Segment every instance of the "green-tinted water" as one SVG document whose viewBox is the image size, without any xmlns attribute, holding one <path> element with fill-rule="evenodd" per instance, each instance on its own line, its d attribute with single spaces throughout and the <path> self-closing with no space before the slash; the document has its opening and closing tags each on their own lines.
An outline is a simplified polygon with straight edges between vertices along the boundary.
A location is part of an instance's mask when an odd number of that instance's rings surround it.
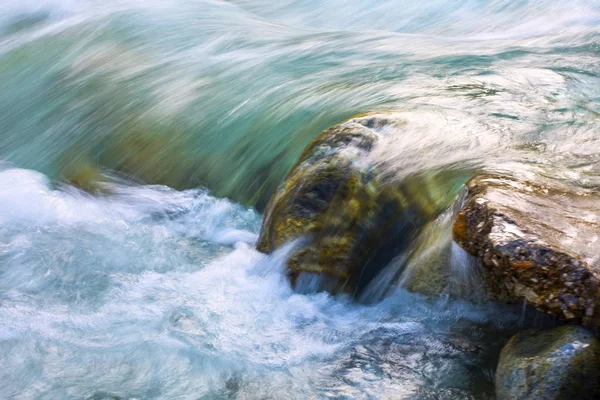
<svg viewBox="0 0 600 400">
<path fill-rule="evenodd" d="M 92 2 L 9 4 L 2 23 L 0 49 L 0 157 L 16 166 L 37 169 L 55 178 L 77 176 L 79 169 L 105 168 L 128 174 L 149 183 L 161 183 L 182 189 L 206 184 L 218 195 L 262 207 L 304 146 L 320 130 L 363 111 L 398 110 L 407 112 L 408 124 L 392 157 L 403 158 L 417 149 L 419 169 L 449 162 L 496 165 L 501 162 L 548 164 L 555 169 L 557 161 L 580 179 L 582 172 L 597 175 L 598 125 L 598 9 L 593 2 L 465 2 L 402 6 L 390 1 L 371 1 L 348 5 L 343 2 L 281 2 L 277 7 L 258 1 Z"/>
</svg>

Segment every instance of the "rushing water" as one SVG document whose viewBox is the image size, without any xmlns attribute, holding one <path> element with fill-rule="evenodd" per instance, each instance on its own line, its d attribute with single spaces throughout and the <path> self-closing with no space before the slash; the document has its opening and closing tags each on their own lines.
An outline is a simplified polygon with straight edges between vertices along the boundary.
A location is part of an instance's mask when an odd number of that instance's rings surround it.
<svg viewBox="0 0 600 400">
<path fill-rule="evenodd" d="M 577 188 L 600 188 L 600 2 L 587 0 L 434 0 L 426 2 L 391 0 L 101 0 L 2 0 L 0 8 L 0 398 L 81 399 L 341 398 L 484 399 L 493 397 L 493 370 L 500 346 L 524 321 L 521 311 L 448 299 L 429 300 L 398 289 L 378 304 L 366 305 L 323 294 L 300 295 L 292 292 L 282 271 L 287 248 L 268 257 L 253 250 L 265 203 L 304 147 L 320 130 L 362 112 L 394 110 L 405 122 L 375 154 L 399 175 L 442 168 L 507 170 L 533 178 L 559 179 Z M 460 254 L 453 254 L 454 277 L 465 274 Z M 92 191 L 94 196 L 78 190 L 71 183 Z"/>
<path fill-rule="evenodd" d="M 23 399 L 203 398 L 289 399 L 320 398 L 383 398 L 466 399 L 470 393 L 485 399 L 492 391 L 491 376 L 500 346 L 522 321 L 521 314 L 487 305 L 474 306 L 463 302 L 429 301 L 402 291 L 373 306 L 365 306 L 324 294 L 304 295 L 293 293 L 282 270 L 286 247 L 268 257 L 253 250 L 261 215 L 226 200 L 214 198 L 204 190 L 175 191 L 161 186 L 114 186 L 111 198 L 94 198 L 70 188 L 54 189 L 43 175 L 27 170 L 10 169 L 0 172 L 1 271 L 0 314 L 0 397 Z"/>
</svg>

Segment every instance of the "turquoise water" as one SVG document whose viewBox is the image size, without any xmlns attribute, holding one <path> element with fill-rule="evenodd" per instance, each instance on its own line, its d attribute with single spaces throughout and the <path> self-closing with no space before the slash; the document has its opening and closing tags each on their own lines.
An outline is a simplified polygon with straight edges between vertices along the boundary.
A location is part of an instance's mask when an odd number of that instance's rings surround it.
<svg viewBox="0 0 600 400">
<path fill-rule="evenodd" d="M 182 189 L 208 185 L 217 195 L 262 208 L 305 144 L 321 130 L 359 113 L 394 109 L 406 112 L 412 123 L 405 129 L 418 131 L 415 136 L 438 153 L 423 153 L 425 166 L 434 161 L 498 164 L 498 158 L 566 168 L 556 174 L 597 175 L 598 136 L 598 67 L 600 3 L 588 1 L 433 1 L 423 5 L 393 1 L 281 1 L 276 3 L 256 1 L 6 1 L 0 7 L 0 122 L 2 159 L 16 166 L 38 170 L 55 179 L 68 176 L 82 165 L 117 171 L 151 182 Z"/>
<path fill-rule="evenodd" d="M 392 110 L 406 121 L 374 155 L 397 176 L 440 169 L 509 171 L 533 179 L 556 179 L 593 190 L 600 188 L 600 1 L 475 1 L 324 0 L 238 1 L 205 0 L 135 1 L 105 0 L 4 0 L 0 8 L 0 398 L 39 399 L 385 398 L 434 399 L 493 399 L 493 368 L 502 342 L 529 321 L 517 310 L 444 298 L 431 301 L 398 289 L 377 305 L 363 305 L 324 294 L 300 295 L 291 291 L 282 271 L 286 248 L 268 257 L 253 250 L 264 206 L 305 145 L 323 129 L 360 113 Z"/>
</svg>

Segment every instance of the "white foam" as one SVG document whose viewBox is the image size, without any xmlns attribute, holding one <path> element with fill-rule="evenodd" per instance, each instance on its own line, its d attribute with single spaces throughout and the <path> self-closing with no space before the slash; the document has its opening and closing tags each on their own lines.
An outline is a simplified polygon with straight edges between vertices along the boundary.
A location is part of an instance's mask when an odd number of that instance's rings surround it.
<svg viewBox="0 0 600 400">
<path fill-rule="evenodd" d="M 223 244 L 233 244 L 237 242 L 252 243 L 256 242 L 259 217 L 255 211 L 244 208 L 227 200 L 214 198 L 205 190 L 191 190 L 180 192 L 161 186 L 110 186 L 115 195 L 103 197 L 94 197 L 70 187 L 66 187 L 61 190 L 53 189 L 51 183 L 45 175 L 31 170 L 19 169 L 5 169 L 0 172 L 0 225 L 19 224 L 34 226 L 89 224 L 121 225 L 125 226 L 146 221 L 155 215 L 176 215 L 169 220 L 170 228 L 184 235 Z M 185 219 L 181 220 L 176 217 L 179 212 L 185 214 Z"/>
<path fill-rule="evenodd" d="M 5 22 L 17 17 L 35 14 L 45 14 L 51 18 L 57 19 L 72 15 L 84 8 L 87 1 L 85 0 L 3 0 L 0 4 L 0 23 Z"/>
<path fill-rule="evenodd" d="M 50 223 L 74 223 L 95 218 L 101 218 L 99 204 L 86 198 L 80 194 L 67 195 L 51 189 L 49 180 L 42 174 L 30 170 L 18 169 L 0 170 L 0 224 L 19 223 L 25 223 L 35 225 L 42 225 Z"/>
</svg>

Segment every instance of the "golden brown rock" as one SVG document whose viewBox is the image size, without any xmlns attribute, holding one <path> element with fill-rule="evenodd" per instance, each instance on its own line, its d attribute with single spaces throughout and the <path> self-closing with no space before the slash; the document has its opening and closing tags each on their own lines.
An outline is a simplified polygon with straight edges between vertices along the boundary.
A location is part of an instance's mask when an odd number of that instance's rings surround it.
<svg viewBox="0 0 600 400">
<path fill-rule="evenodd" d="M 417 232 L 449 203 L 449 198 L 435 198 L 427 188 L 436 179 L 429 177 L 413 177 L 397 182 L 384 174 L 369 157 L 370 152 L 385 133 L 381 128 L 395 121 L 380 114 L 353 119 L 324 131 L 307 147 L 285 181 L 272 197 L 267 207 L 257 248 L 263 252 L 270 253 L 285 243 L 300 237 L 308 238 L 307 242 L 293 252 L 288 262 L 290 278 L 294 285 L 301 276 L 318 276 L 325 279 L 316 289 L 358 294 L 390 260 L 409 245 Z"/>
</svg>

